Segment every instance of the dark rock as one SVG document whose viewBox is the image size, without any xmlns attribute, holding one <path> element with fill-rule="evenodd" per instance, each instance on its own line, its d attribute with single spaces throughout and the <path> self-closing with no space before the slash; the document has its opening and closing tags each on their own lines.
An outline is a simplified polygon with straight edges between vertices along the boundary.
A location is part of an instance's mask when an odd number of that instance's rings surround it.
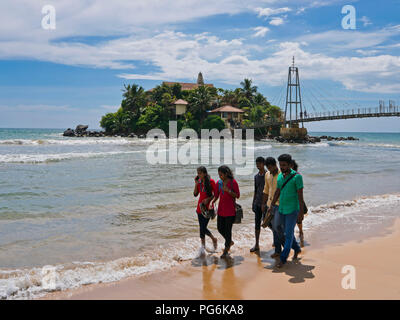
<svg viewBox="0 0 400 320">
<path fill-rule="evenodd" d="M 74 130 L 73 130 L 70 128 L 68 128 L 68 129 L 64 131 L 63 136 L 75 136 L 75 134 Z"/>
<path fill-rule="evenodd" d="M 88 125 L 78 125 L 75 130 L 75 132 L 80 133 L 81 133 L 85 132 L 88 127 Z"/>
</svg>

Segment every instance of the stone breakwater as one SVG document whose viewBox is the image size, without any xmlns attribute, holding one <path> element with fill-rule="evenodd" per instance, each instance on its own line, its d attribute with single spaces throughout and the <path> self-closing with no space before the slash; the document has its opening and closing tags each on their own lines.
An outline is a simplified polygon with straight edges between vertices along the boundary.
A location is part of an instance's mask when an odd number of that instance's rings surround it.
<svg viewBox="0 0 400 320">
<path fill-rule="evenodd" d="M 142 135 L 138 136 L 132 133 L 128 134 L 121 133 L 117 134 L 108 133 L 103 131 L 90 131 L 86 129 L 88 129 L 88 125 L 78 125 L 74 130 L 70 128 L 64 131 L 63 136 L 72 137 L 103 137 L 107 136 L 120 137 L 143 138 L 146 136 Z"/>
<path fill-rule="evenodd" d="M 321 140 L 332 141 L 347 141 L 345 140 L 351 141 L 355 141 L 360 139 L 351 136 L 347 137 L 342 137 L 322 136 L 311 136 L 307 135 L 303 138 L 293 139 L 285 139 L 284 137 L 280 136 L 275 137 L 269 136 L 267 138 L 274 140 L 281 143 L 315 143 L 323 141 Z"/>
</svg>

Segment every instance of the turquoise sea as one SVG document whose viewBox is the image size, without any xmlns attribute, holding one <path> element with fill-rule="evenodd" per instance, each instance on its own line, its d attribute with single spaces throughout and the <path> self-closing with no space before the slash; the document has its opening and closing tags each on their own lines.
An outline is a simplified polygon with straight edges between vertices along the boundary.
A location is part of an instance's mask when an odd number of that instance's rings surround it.
<svg viewBox="0 0 400 320">
<path fill-rule="evenodd" d="M 197 164 L 181 164 L 150 165 L 146 160 L 146 151 L 151 142 L 144 139 L 126 138 L 67 138 L 62 136 L 63 129 L 0 129 L 0 298 L 12 299 L 37 297 L 47 292 L 42 282 L 42 267 L 49 265 L 56 269 L 56 291 L 92 283 L 114 281 L 122 278 L 170 268 L 196 256 L 199 245 L 197 219 L 195 213 L 196 200 L 192 193 Z M 311 135 L 356 136 L 360 141 L 334 141 L 303 145 L 280 144 L 265 140 L 246 148 L 256 156 L 278 156 L 283 153 L 290 153 L 297 162 L 305 183 L 305 196 L 310 212 L 304 223 L 306 237 L 313 232 L 330 231 L 340 228 L 349 232 L 365 232 L 379 224 L 399 216 L 400 194 L 400 133 L 342 133 L 312 132 Z M 242 193 L 240 201 L 245 210 L 244 223 L 234 226 L 235 251 L 246 250 L 253 244 L 253 216 L 251 209 L 254 170 L 251 174 L 236 177 Z M 206 165 L 212 178 L 217 179 L 217 164 Z M 270 247 L 271 241 L 270 232 L 263 232 L 263 245 Z M 211 230 L 217 234 L 215 221 L 210 221 Z"/>
</svg>

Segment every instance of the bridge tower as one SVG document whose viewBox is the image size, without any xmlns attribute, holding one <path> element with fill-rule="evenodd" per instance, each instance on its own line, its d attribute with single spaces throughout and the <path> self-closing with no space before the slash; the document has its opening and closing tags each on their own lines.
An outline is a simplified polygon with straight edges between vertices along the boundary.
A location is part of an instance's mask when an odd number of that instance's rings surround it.
<svg viewBox="0 0 400 320">
<path fill-rule="evenodd" d="M 303 112 L 303 108 L 302 104 L 300 83 L 299 76 L 298 67 L 295 67 L 295 60 L 293 55 L 292 66 L 289 67 L 288 75 L 287 88 L 285 111 L 285 127 L 292 128 L 292 120 L 298 120 L 298 119 L 302 120 L 305 115 Z M 303 120 L 301 122 L 303 129 L 304 127 Z M 288 119 L 288 114 L 289 116 L 289 122 Z"/>
</svg>

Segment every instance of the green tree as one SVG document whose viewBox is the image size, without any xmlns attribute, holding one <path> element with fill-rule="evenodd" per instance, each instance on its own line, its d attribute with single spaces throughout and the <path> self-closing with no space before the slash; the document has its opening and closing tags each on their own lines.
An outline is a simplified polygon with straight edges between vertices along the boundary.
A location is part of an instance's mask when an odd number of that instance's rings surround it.
<svg viewBox="0 0 400 320">
<path fill-rule="evenodd" d="M 102 128 L 104 128 L 107 133 L 116 134 L 128 134 L 134 130 L 135 122 L 130 111 L 124 111 L 121 106 L 116 113 L 109 113 L 102 117 L 100 124 Z"/>
<path fill-rule="evenodd" d="M 208 130 L 214 129 L 214 128 L 219 130 L 220 131 L 224 129 L 225 127 L 225 123 L 219 116 L 215 115 L 211 115 L 207 117 L 203 123 L 201 128 L 204 129 L 210 129 Z"/>
<path fill-rule="evenodd" d="M 242 87 L 241 90 L 244 95 L 249 101 L 253 102 L 254 97 L 257 92 L 257 86 L 253 86 L 252 84 L 252 80 L 250 79 L 245 78 L 244 81 L 243 81 L 240 83 Z"/>
<path fill-rule="evenodd" d="M 266 112 L 269 118 L 274 119 L 279 119 L 281 117 L 282 113 L 282 111 L 278 106 L 270 105 L 271 106 L 267 107 Z"/>
<path fill-rule="evenodd" d="M 264 116 L 266 113 L 266 108 L 260 105 L 257 105 L 250 110 L 249 116 L 249 120 L 253 123 L 255 123 L 263 121 Z"/>
<path fill-rule="evenodd" d="M 124 111 L 121 106 L 115 114 L 115 122 L 116 132 L 121 133 L 127 134 L 133 131 L 134 129 L 135 121 L 133 115 L 133 113 L 129 111 Z"/>
<path fill-rule="evenodd" d="M 216 90 L 213 90 L 208 87 L 204 86 L 200 86 L 191 91 L 189 98 L 189 109 L 196 119 L 199 119 L 200 125 L 202 124 L 207 115 L 206 111 L 210 108 L 212 100 L 215 98 Z"/>
<path fill-rule="evenodd" d="M 136 124 L 137 129 L 139 133 L 146 133 L 150 130 L 154 128 L 161 128 L 164 132 L 168 132 L 168 120 L 169 122 L 168 114 L 165 109 L 161 106 L 157 104 L 148 105 L 146 109 L 140 117 Z"/>
<path fill-rule="evenodd" d="M 270 105 L 266 98 L 260 93 L 257 93 L 254 97 L 254 104 L 257 105 L 269 106 Z"/>
<path fill-rule="evenodd" d="M 135 84 L 131 85 L 124 85 L 124 91 L 123 96 L 124 98 L 121 103 L 121 106 L 124 111 L 130 112 L 134 120 L 137 120 L 140 116 L 147 104 L 145 91 L 142 87 Z"/>
<path fill-rule="evenodd" d="M 104 129 L 106 133 L 114 133 L 116 128 L 115 125 L 115 113 L 107 113 L 106 115 L 102 116 L 100 123 L 100 126 Z"/>
<path fill-rule="evenodd" d="M 226 105 L 230 105 L 234 107 L 238 107 L 239 101 L 239 97 L 235 91 L 231 90 L 223 90 L 220 101 L 220 106 Z"/>
</svg>

